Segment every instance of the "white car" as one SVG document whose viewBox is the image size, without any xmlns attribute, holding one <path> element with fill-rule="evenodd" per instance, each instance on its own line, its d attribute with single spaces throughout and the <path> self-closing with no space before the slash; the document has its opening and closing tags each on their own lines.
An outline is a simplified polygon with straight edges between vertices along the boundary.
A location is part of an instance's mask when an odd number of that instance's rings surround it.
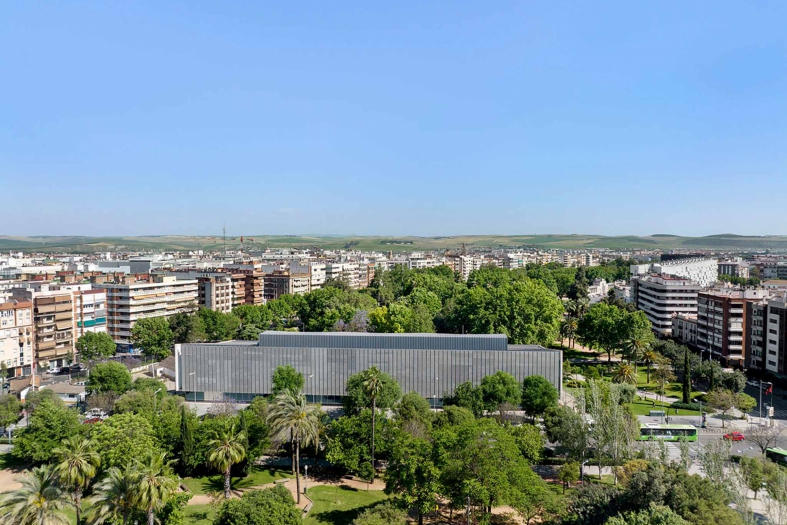
<svg viewBox="0 0 787 525">
<path fill-rule="evenodd" d="M 757 387 L 761 384 L 760 383 L 758 380 L 748 380 L 747 379 L 746 384 L 750 386 Z"/>
<path fill-rule="evenodd" d="M 59 367 L 56 367 L 49 369 L 48 373 L 52 375 L 56 375 L 60 373 L 61 369 Z"/>
</svg>

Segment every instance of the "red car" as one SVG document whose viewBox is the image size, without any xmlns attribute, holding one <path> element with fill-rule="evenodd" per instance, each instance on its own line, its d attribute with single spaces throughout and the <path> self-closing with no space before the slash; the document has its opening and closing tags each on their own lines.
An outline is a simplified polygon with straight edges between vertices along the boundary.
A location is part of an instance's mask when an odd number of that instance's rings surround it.
<svg viewBox="0 0 787 525">
<path fill-rule="evenodd" d="M 745 436 L 741 433 L 736 431 L 737 432 L 732 432 L 724 435 L 723 438 L 726 439 L 736 442 L 737 441 L 741 441 L 745 440 Z"/>
</svg>

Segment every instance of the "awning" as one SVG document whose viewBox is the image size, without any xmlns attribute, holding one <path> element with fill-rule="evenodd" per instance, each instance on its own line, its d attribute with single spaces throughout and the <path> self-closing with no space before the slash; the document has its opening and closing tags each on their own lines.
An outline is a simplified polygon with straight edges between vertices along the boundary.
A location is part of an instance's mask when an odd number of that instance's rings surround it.
<svg viewBox="0 0 787 525">
<path fill-rule="evenodd" d="M 52 313 L 56 311 L 56 305 L 46 305 L 42 306 L 38 306 L 36 310 L 40 313 Z"/>
<path fill-rule="evenodd" d="M 63 330 L 71 328 L 73 326 L 71 321 L 61 321 L 56 323 L 56 326 L 58 330 Z"/>
</svg>

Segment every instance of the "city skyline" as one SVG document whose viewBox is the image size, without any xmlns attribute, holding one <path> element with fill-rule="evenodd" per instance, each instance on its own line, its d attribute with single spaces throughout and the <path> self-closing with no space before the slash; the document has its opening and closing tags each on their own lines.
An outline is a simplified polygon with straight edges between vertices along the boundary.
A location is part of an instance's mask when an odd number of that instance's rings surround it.
<svg viewBox="0 0 787 525">
<path fill-rule="evenodd" d="M 595 233 L 607 235 L 708 235 L 731 230 L 745 234 L 778 234 L 787 185 L 785 44 L 782 25 L 787 7 L 777 2 L 743 6 L 734 2 L 672 6 L 612 2 L 599 6 L 548 4 L 427 3 L 405 6 L 303 4 L 284 8 L 245 2 L 223 5 L 196 2 L 116 5 L 6 5 L 0 25 L 0 65 L 15 79 L 0 86 L 0 94 L 7 102 L 0 127 L 0 179 L 15 198 L 4 199 L 3 212 L 13 220 L 4 230 L 17 235 L 71 235 L 216 234 L 225 220 L 234 232 L 293 234 L 424 235 Z M 745 210 L 745 222 L 730 222 L 732 209 Z"/>
</svg>

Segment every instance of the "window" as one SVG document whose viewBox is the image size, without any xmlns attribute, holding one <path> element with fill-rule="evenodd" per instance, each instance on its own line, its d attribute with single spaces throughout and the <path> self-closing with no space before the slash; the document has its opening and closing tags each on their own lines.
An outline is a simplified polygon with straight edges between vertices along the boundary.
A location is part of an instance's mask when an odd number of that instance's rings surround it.
<svg viewBox="0 0 787 525">
<path fill-rule="evenodd" d="M 777 334 L 778 333 L 777 330 L 773 329 L 769 329 L 769 333 L 773 334 Z"/>
<path fill-rule="evenodd" d="M 775 345 L 778 345 L 777 341 L 770 339 L 768 340 L 769 344 Z"/>
<path fill-rule="evenodd" d="M 776 362 L 772 361 L 769 360 L 768 363 L 771 366 L 776 366 Z"/>
<path fill-rule="evenodd" d="M 778 320 L 775 318 L 769 318 L 769 322 L 773 324 L 778 324 Z"/>
</svg>

